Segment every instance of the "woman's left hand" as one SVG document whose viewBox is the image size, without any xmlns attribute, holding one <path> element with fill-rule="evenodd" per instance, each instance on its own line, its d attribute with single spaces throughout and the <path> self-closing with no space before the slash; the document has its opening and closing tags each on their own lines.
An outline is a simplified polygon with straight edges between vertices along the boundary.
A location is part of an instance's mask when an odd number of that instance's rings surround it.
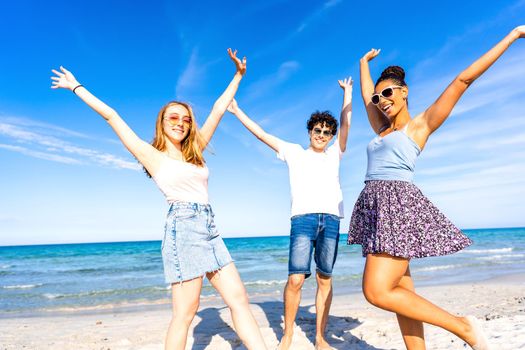
<svg viewBox="0 0 525 350">
<path fill-rule="evenodd" d="M 245 57 L 241 60 L 236 56 L 237 54 L 237 50 L 232 51 L 231 48 L 228 48 L 228 53 L 231 59 L 235 64 L 236 65 L 237 73 L 244 75 L 246 72 L 246 57 Z"/>
</svg>

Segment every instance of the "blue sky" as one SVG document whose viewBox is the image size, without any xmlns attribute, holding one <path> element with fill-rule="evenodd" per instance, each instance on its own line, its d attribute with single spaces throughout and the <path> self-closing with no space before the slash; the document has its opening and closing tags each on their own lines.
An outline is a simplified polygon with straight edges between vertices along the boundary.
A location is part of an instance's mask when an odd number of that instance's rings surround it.
<svg viewBox="0 0 525 350">
<path fill-rule="evenodd" d="M 305 121 L 313 110 L 330 110 L 338 116 L 343 97 L 336 80 L 353 75 L 355 83 L 353 117 L 348 149 L 341 163 L 341 182 L 345 203 L 344 232 L 355 201 L 362 187 L 366 165 L 365 147 L 374 134 L 369 127 L 359 93 L 358 59 L 372 47 L 383 50 L 371 64 L 374 79 L 389 64 L 404 66 L 410 90 L 410 110 L 413 116 L 431 104 L 455 76 L 525 19 L 525 1 L 488 2 L 470 1 L 417 2 L 291 1 L 270 0 L 263 2 L 220 1 L 88 1 L 21 1 L 0 3 L 1 83 L 0 106 L 0 245 L 161 239 L 166 208 L 164 198 L 118 141 L 109 126 L 70 92 L 50 90 L 50 70 L 64 64 L 86 87 L 117 110 L 142 139 L 152 140 L 156 112 L 172 98 L 191 102 L 201 124 L 217 98 L 233 76 L 234 68 L 225 51 L 230 46 L 248 57 L 248 71 L 236 96 L 240 106 L 269 132 L 284 140 L 308 145 Z M 525 40 L 519 40 L 467 92 L 445 124 L 431 138 L 417 164 L 415 182 L 460 228 L 525 226 L 525 109 Z M 211 174 L 209 188 L 219 229 L 225 237 L 288 234 L 290 202 L 287 168 L 268 147 L 256 140 L 232 115 L 226 113 L 212 141 L 213 152 L 205 154 Z M 311 185 L 314 191 L 323 191 L 321 182 Z"/>
</svg>

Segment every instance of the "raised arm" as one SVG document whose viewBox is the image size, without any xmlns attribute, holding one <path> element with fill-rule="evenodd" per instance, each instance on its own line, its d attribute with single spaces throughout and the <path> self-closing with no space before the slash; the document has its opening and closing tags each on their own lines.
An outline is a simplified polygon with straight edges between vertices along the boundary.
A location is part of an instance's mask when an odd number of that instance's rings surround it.
<svg viewBox="0 0 525 350">
<path fill-rule="evenodd" d="M 274 136 L 265 132 L 258 124 L 253 121 L 238 107 L 237 103 L 234 98 L 228 107 L 228 111 L 236 116 L 247 129 L 255 136 L 260 140 L 271 148 L 276 152 L 279 152 L 279 143 L 283 141 Z"/>
<path fill-rule="evenodd" d="M 70 90 L 76 94 L 80 98 L 90 107 L 104 118 L 113 129 L 124 145 L 148 171 L 155 171 L 157 164 L 157 160 L 159 155 L 157 150 L 149 144 L 138 137 L 133 131 L 124 121 L 115 110 L 100 100 L 88 91 L 84 86 L 79 83 L 71 72 L 61 66 L 59 71 L 53 69 L 52 71 L 56 76 L 51 77 L 52 81 L 51 88 L 55 89 L 62 88 Z"/>
<path fill-rule="evenodd" d="M 371 97 L 374 93 L 375 88 L 374 83 L 371 77 L 369 66 L 369 62 L 380 54 L 380 49 L 372 49 L 364 55 L 360 60 L 360 73 L 361 93 L 366 109 L 370 125 L 377 135 L 383 127 L 389 125 L 389 121 L 371 101 Z"/>
<path fill-rule="evenodd" d="M 423 147 L 429 136 L 440 127 L 443 122 L 448 118 L 453 108 L 467 88 L 491 66 L 510 46 L 517 39 L 525 37 L 525 26 L 519 26 L 513 30 L 491 49 L 457 76 L 433 104 L 424 112 L 413 120 L 416 127 L 414 138 Z"/>
<path fill-rule="evenodd" d="M 340 126 L 338 135 L 338 139 L 340 147 L 341 152 L 345 152 L 347 143 L 348 135 L 351 123 L 352 107 L 352 99 L 353 81 L 351 77 L 347 77 L 349 78 L 342 80 L 338 80 L 340 87 L 344 90 L 343 102 L 340 119 Z"/>
<path fill-rule="evenodd" d="M 206 121 L 200 130 L 205 142 L 204 148 L 209 143 L 220 121 L 236 93 L 241 80 L 246 71 L 246 56 L 241 60 L 236 56 L 237 50 L 233 51 L 228 48 L 228 53 L 231 59 L 235 64 L 236 68 L 236 72 L 231 82 L 223 93 L 216 101 Z"/>
</svg>

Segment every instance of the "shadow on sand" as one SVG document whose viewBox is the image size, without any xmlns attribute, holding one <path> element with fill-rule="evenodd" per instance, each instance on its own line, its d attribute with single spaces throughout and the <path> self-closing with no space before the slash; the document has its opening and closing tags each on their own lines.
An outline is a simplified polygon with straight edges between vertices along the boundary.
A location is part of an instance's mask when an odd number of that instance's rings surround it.
<svg viewBox="0 0 525 350">
<path fill-rule="evenodd" d="M 210 346 L 213 336 L 218 336 L 222 338 L 235 350 L 246 349 L 232 327 L 221 318 L 220 313 L 225 307 L 216 308 L 214 307 L 209 307 L 199 311 L 197 314 L 201 320 L 196 326 L 193 331 L 194 342 L 191 350 L 203 350 Z M 343 317 L 329 315 L 326 337 L 332 347 L 338 350 L 385 350 L 373 346 L 351 334 L 350 331 L 360 325 L 359 321 L 351 317 Z M 282 302 L 276 301 L 268 301 L 266 302 L 256 302 L 252 305 L 258 305 L 265 314 L 268 321 L 269 326 L 274 333 L 277 340 L 280 340 L 283 334 L 282 321 L 283 306 Z M 296 323 L 298 327 L 302 330 L 311 343 L 313 348 L 315 341 L 316 320 L 315 309 L 313 305 L 300 306 L 297 314 Z"/>
<path fill-rule="evenodd" d="M 329 315 L 329 318 L 326 333 L 326 338 L 332 347 L 339 350 L 385 350 L 370 345 L 365 341 L 356 337 L 349 332 L 361 324 L 359 321 L 351 317 L 344 317 Z M 283 323 L 282 316 L 284 311 L 282 302 L 274 301 L 269 302 L 254 303 L 262 308 L 266 315 L 270 326 L 278 339 L 280 340 L 283 334 Z M 315 305 L 308 305 L 306 306 L 300 306 L 296 318 L 296 324 L 305 334 L 312 344 L 312 349 L 315 342 L 316 322 Z"/>
<path fill-rule="evenodd" d="M 191 350 L 204 350 L 210 345 L 214 336 L 219 336 L 229 343 L 232 349 L 245 349 L 240 339 L 235 332 L 236 331 L 220 317 L 221 310 L 227 307 L 221 307 L 217 308 L 213 307 L 209 307 L 199 311 L 197 314 L 201 320 L 194 329 L 193 334 L 194 342 Z"/>
</svg>

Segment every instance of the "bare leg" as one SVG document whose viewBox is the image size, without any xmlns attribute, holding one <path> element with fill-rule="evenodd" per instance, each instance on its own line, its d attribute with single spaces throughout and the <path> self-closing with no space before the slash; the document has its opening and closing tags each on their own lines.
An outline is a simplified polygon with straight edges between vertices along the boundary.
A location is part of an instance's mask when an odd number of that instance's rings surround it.
<svg viewBox="0 0 525 350">
<path fill-rule="evenodd" d="M 306 276 L 302 274 L 293 274 L 289 276 L 284 292 L 284 333 L 278 348 L 280 350 L 288 350 L 292 342 L 295 321 L 301 298 L 301 290 Z"/>
<path fill-rule="evenodd" d="M 247 293 L 242 282 L 234 263 L 230 263 L 219 271 L 208 273 L 207 276 L 210 282 L 213 286 L 220 294 L 223 299 L 230 309 L 235 329 L 238 335 L 248 350 L 265 350 L 267 349 L 258 325 L 250 309 Z"/>
<path fill-rule="evenodd" d="M 405 274 L 408 268 L 408 260 L 406 259 L 393 257 L 387 254 L 367 254 L 365 269 L 363 279 L 363 290 L 365 298 L 372 304 L 380 308 L 390 311 L 407 318 L 431 324 L 447 330 L 458 336 L 472 346 L 476 341 L 474 332 L 468 320 L 463 317 L 457 317 L 438 307 L 415 293 L 415 292 L 400 286 L 400 281 Z"/>
<path fill-rule="evenodd" d="M 423 322 L 408 318 L 400 314 L 396 314 L 399 326 L 407 349 L 410 350 L 422 350 L 426 349 L 425 344 Z M 409 266 L 397 285 L 401 287 L 413 292 L 415 292 L 414 285 L 411 276 Z"/>
<path fill-rule="evenodd" d="M 328 317 L 333 295 L 332 286 L 332 278 L 322 275 L 317 272 L 316 277 L 318 286 L 316 296 L 316 349 L 331 349 L 325 338 L 325 333 L 328 320 Z"/>
<path fill-rule="evenodd" d="M 172 284 L 172 302 L 173 314 L 166 337 L 165 344 L 165 350 L 185 350 L 188 331 L 192 321 L 198 309 L 199 305 L 200 294 L 202 286 L 202 278 L 197 278 L 192 280 L 181 282 L 183 283 Z"/>
</svg>

